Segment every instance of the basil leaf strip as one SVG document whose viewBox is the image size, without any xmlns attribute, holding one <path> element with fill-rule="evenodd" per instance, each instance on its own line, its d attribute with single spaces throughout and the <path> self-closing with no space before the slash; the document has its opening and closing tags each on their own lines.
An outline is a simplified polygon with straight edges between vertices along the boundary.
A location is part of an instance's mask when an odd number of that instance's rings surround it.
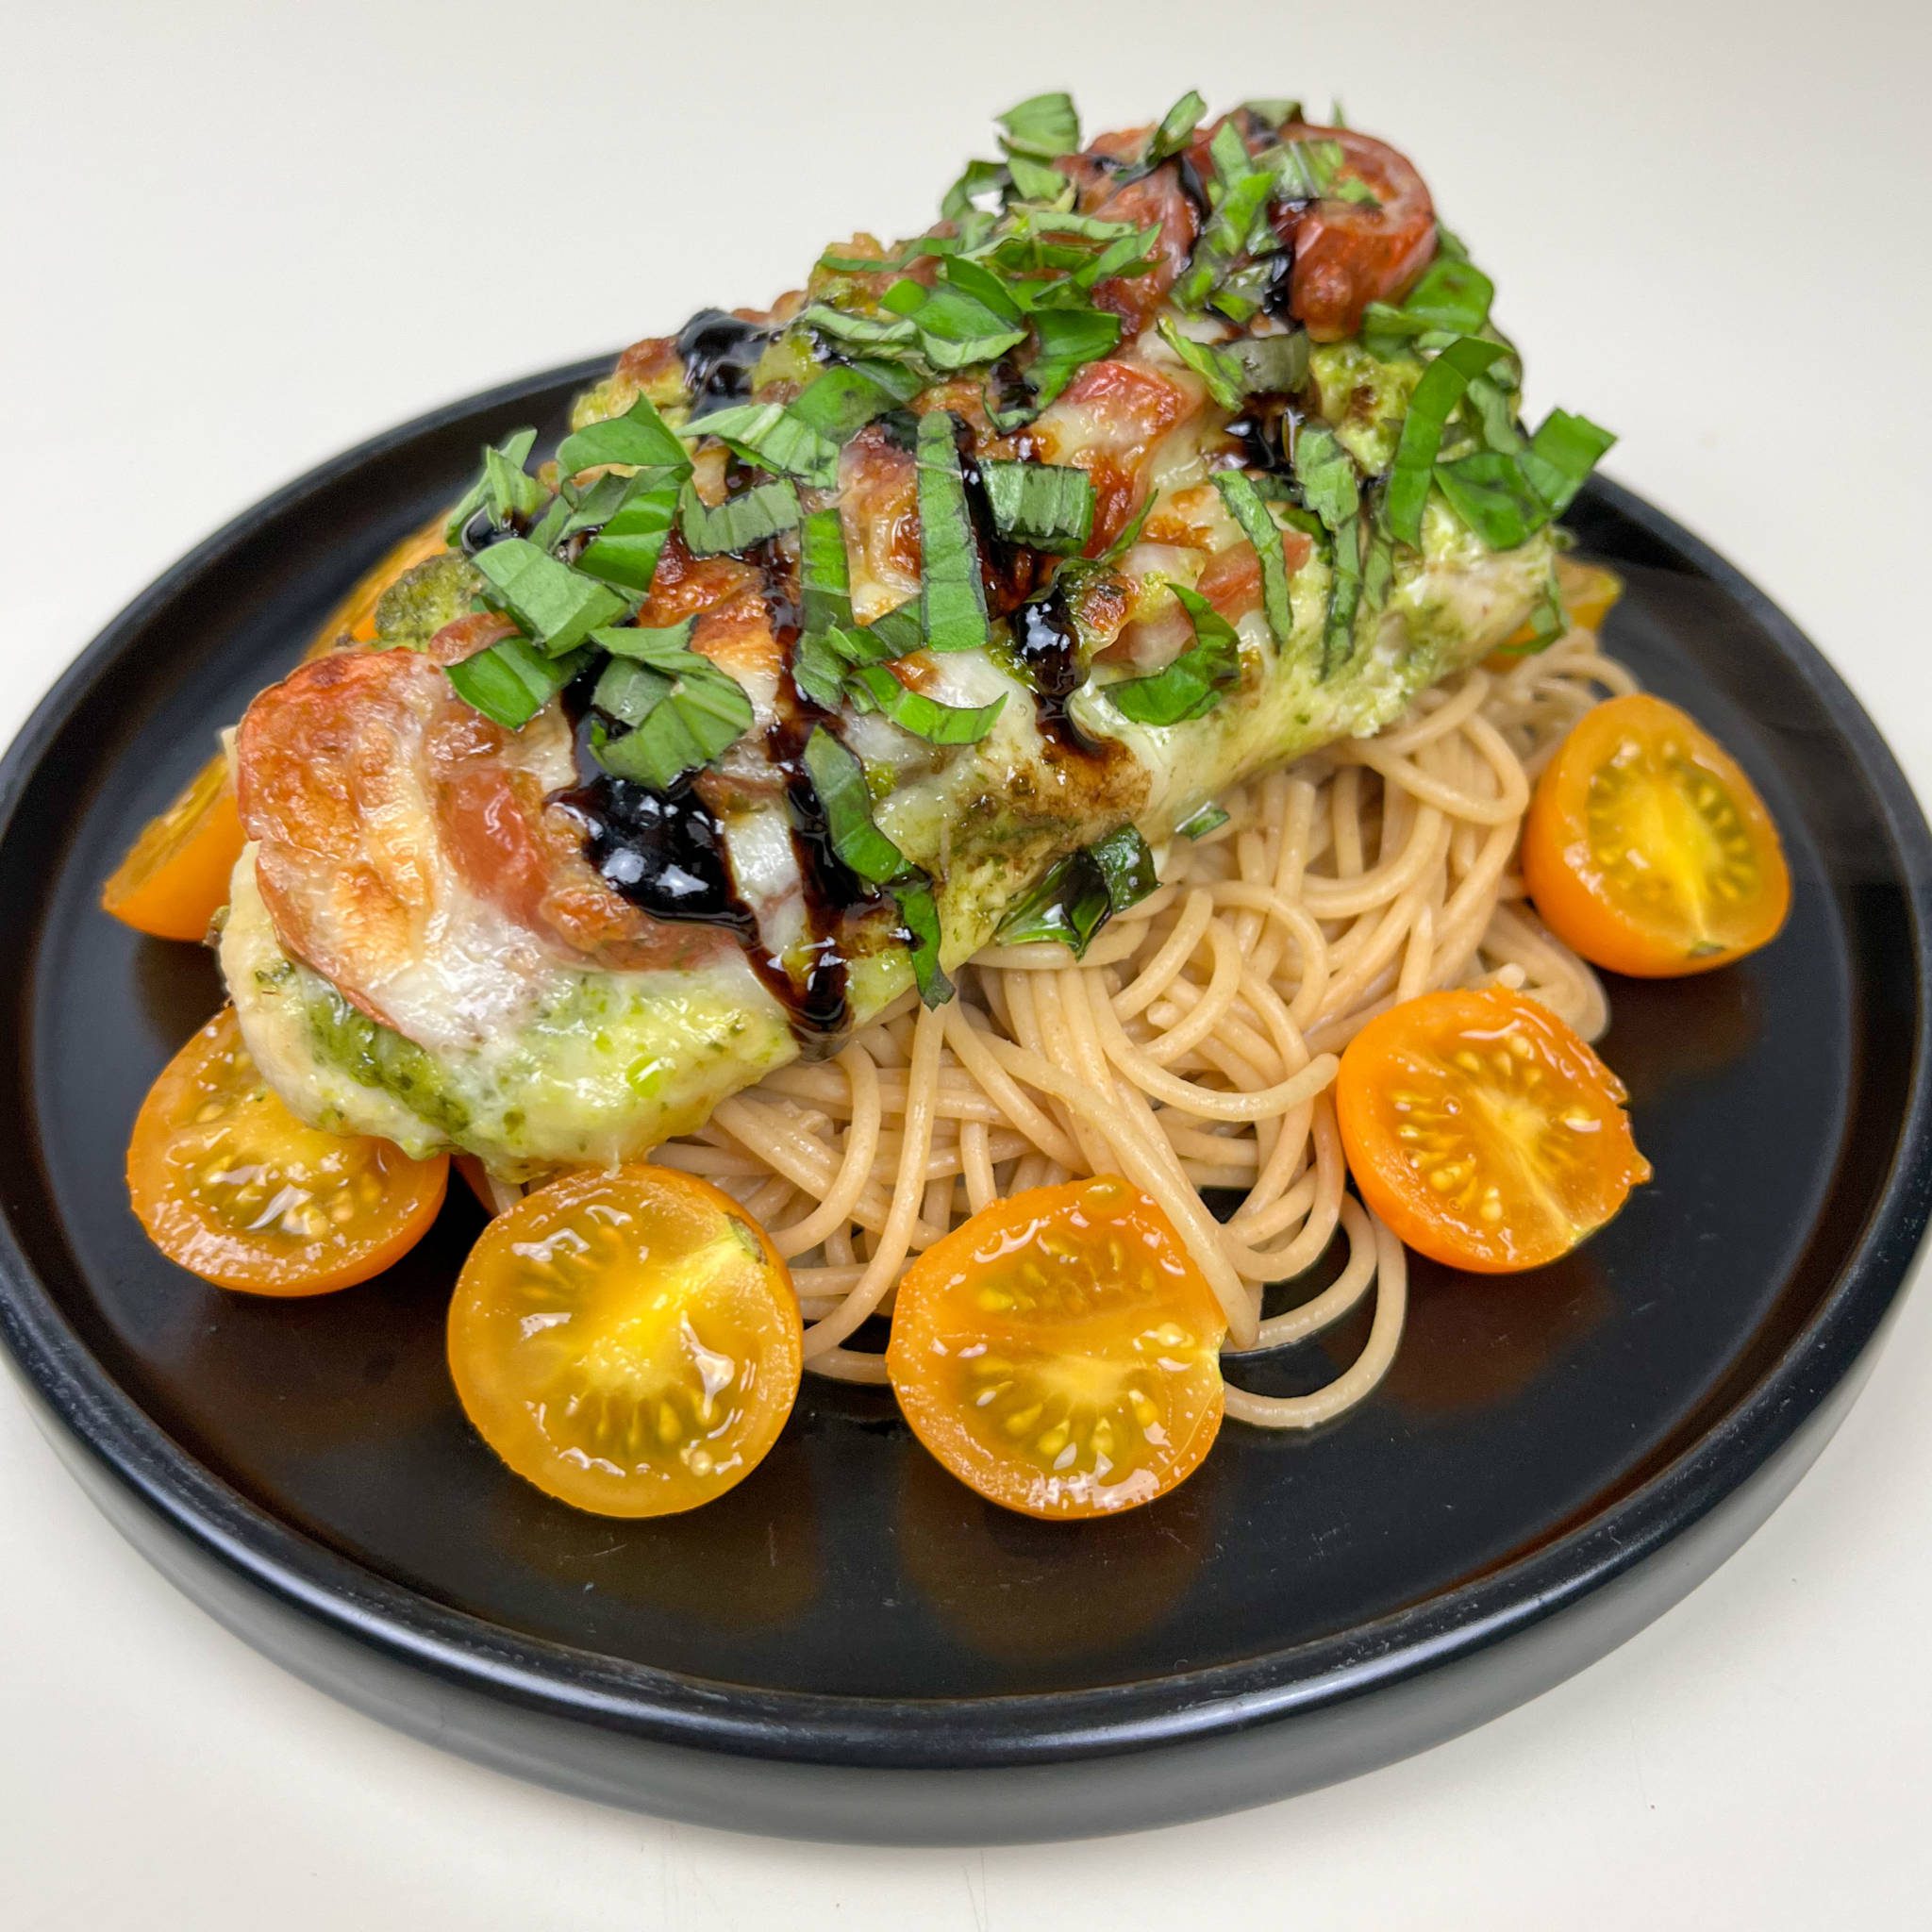
<svg viewBox="0 0 1932 1932">
<path fill-rule="evenodd" d="M 1008 702 L 1006 692 L 985 706 L 967 708 L 951 706 L 908 688 L 883 664 L 860 664 L 848 673 L 844 684 L 860 708 L 877 711 L 912 735 L 939 747 L 977 743 L 986 737 Z"/>
<path fill-rule="evenodd" d="M 587 575 L 619 586 L 641 598 L 649 591 L 663 544 L 676 516 L 681 483 L 675 474 L 660 470 L 641 470 L 629 477 L 605 476 L 582 498 L 578 512 L 563 527 L 558 540 L 574 534 L 579 516 L 601 526 L 577 557 L 576 569 Z M 599 498 L 608 486 L 614 486 L 614 496 L 607 501 Z"/>
<path fill-rule="evenodd" d="M 489 461 L 493 455 L 520 472 L 535 443 L 537 433 L 534 427 L 524 427 L 511 432 L 500 445 L 486 446 L 483 456 L 483 467 L 477 477 L 453 509 L 445 526 L 445 541 L 453 547 L 458 543 L 464 526 L 491 497 L 491 472 Z"/>
<path fill-rule="evenodd" d="M 1158 885 L 1151 852 L 1135 827 L 1128 824 L 1057 862 L 1004 917 L 995 933 L 1000 943 L 1059 942 L 1079 958 L 1108 919 L 1150 894 Z"/>
<path fill-rule="evenodd" d="M 1230 815 L 1223 808 L 1210 803 L 1201 807 L 1176 827 L 1177 834 L 1196 841 L 1227 823 Z"/>
<path fill-rule="evenodd" d="M 792 476 L 819 488 L 829 489 L 837 484 L 839 445 L 808 424 L 800 421 L 785 404 L 773 403 L 726 406 L 708 414 L 692 426 L 724 441 L 740 456 L 769 470 Z"/>
<path fill-rule="evenodd" d="M 973 263 L 947 261 L 945 279 L 928 289 L 908 277 L 892 285 L 881 299 L 881 306 L 907 319 L 916 332 L 922 354 L 937 371 L 954 371 L 993 359 L 1026 340 L 1026 325 L 1019 308 L 991 272 Z"/>
<path fill-rule="evenodd" d="M 1359 509 L 1359 487 L 1354 462 L 1332 430 L 1318 426 L 1305 426 L 1295 438 L 1292 459 L 1296 480 L 1306 504 L 1330 534 L 1338 534 Z"/>
<path fill-rule="evenodd" d="M 1287 334 L 1238 339 L 1223 347 L 1219 353 L 1240 366 L 1241 392 L 1246 395 L 1297 391 L 1307 379 L 1310 347 L 1307 332 L 1298 329 Z"/>
<path fill-rule="evenodd" d="M 975 211 L 974 205 L 977 199 L 1003 187 L 1008 177 L 1005 164 L 983 159 L 972 159 L 945 193 L 941 203 L 941 218 L 958 222 Z"/>
<path fill-rule="evenodd" d="M 815 725 L 806 743 L 802 759 L 826 823 L 827 833 L 839 860 L 866 885 L 882 886 L 908 879 L 915 874 L 895 843 L 876 826 L 872 816 L 870 793 L 860 760 L 823 724 Z"/>
<path fill-rule="evenodd" d="M 1452 462 L 1437 464 L 1433 477 L 1457 514 L 1492 550 L 1510 550 L 1524 542 L 1548 521 L 1548 509 L 1516 458 L 1492 450 L 1482 450 Z"/>
<path fill-rule="evenodd" d="M 594 628 L 610 623 L 627 610 L 627 600 L 605 585 L 570 568 L 525 540 L 509 537 L 476 554 L 472 565 L 488 582 L 485 600 L 508 612 L 530 639 L 553 657 L 559 657 L 580 645 Z"/>
<path fill-rule="evenodd" d="M 678 502 L 679 528 L 688 548 L 697 557 L 741 553 L 774 535 L 798 525 L 801 512 L 796 488 L 790 480 L 778 479 L 758 485 L 713 507 L 705 505 L 690 482 L 683 484 Z"/>
<path fill-rule="evenodd" d="M 1615 435 L 1584 417 L 1554 408 L 1535 434 L 1521 460 L 1531 483 L 1554 517 L 1567 508 L 1592 469 L 1617 440 Z"/>
<path fill-rule="evenodd" d="M 926 648 L 941 653 L 985 648 L 990 635 L 980 559 L 966 500 L 954 419 L 947 411 L 932 411 L 920 418 L 915 451 L 922 576 L 921 625 Z"/>
<path fill-rule="evenodd" d="M 1148 173 L 1187 146 L 1207 108 L 1205 98 L 1196 91 L 1191 90 L 1172 106 L 1151 135 L 1138 168 L 1124 172 L 1122 180 Z"/>
<path fill-rule="evenodd" d="M 690 473 L 690 459 L 682 441 L 647 398 L 640 396 L 624 415 L 591 424 L 567 437 L 558 450 L 559 473 L 569 478 L 589 468 L 610 463 L 675 471 L 680 478 Z"/>
<path fill-rule="evenodd" d="M 1078 114 L 1070 96 L 1062 91 L 1034 95 L 994 118 L 1005 132 L 1004 145 L 1009 152 L 1026 155 L 1045 161 L 1077 150 L 1080 144 Z"/>
<path fill-rule="evenodd" d="M 1020 377 L 1021 397 L 1016 403 L 1005 404 L 989 388 L 985 401 L 990 424 L 1004 434 L 1031 421 L 1062 393 L 1076 373 L 1088 363 L 1104 358 L 1118 344 L 1123 327 L 1119 316 L 1099 308 L 1053 307 L 1037 308 L 1031 319 L 1038 344 L 1036 355 Z"/>
<path fill-rule="evenodd" d="M 1364 329 L 1413 337 L 1433 329 L 1446 329 L 1460 335 L 1474 335 L 1487 325 L 1495 289 L 1490 277 L 1466 259 L 1439 254 L 1398 307 L 1372 302 L 1364 312 Z"/>
<path fill-rule="evenodd" d="M 1401 541 L 1414 545 L 1420 543 L 1422 518 L 1444 428 L 1472 376 L 1482 374 L 1507 350 L 1502 343 L 1464 335 L 1442 350 L 1428 366 L 1415 388 L 1405 418 L 1390 475 L 1385 508 L 1388 528 Z"/>
<path fill-rule="evenodd" d="M 745 733 L 755 718 L 751 699 L 735 678 L 708 658 L 688 648 L 694 619 L 668 628 L 600 628 L 592 640 L 611 653 L 592 693 L 594 708 L 631 727 L 619 737 L 592 728 L 592 751 L 605 771 L 660 791 L 668 791 L 684 773 L 709 763 Z"/>
<path fill-rule="evenodd" d="M 1202 377 L 1213 400 L 1225 408 L 1237 408 L 1241 399 L 1244 376 L 1241 364 L 1217 346 L 1194 341 L 1181 332 L 1170 316 L 1162 315 L 1158 322 L 1158 332 L 1187 366 Z"/>
<path fill-rule="evenodd" d="M 1003 536 L 1034 548 L 1064 554 L 1078 554 L 1091 539 L 1096 498 L 1089 474 L 1079 467 L 982 458 L 978 466 L 995 525 Z"/>
<path fill-rule="evenodd" d="M 1294 633 L 1288 575 L 1279 526 L 1245 472 L 1223 471 L 1212 478 L 1229 511 L 1256 550 L 1259 566 L 1264 612 L 1276 646 L 1286 649 L 1292 641 Z"/>
<path fill-rule="evenodd" d="M 1116 682 L 1104 687 L 1104 695 L 1124 717 L 1145 724 L 1166 726 L 1197 718 L 1212 710 L 1240 675 L 1240 643 L 1235 630 L 1208 601 L 1191 589 L 1170 581 L 1168 587 L 1186 610 L 1193 625 L 1196 641 L 1159 673 Z"/>
<path fill-rule="evenodd" d="M 929 1008 L 944 1005 L 954 997 L 956 989 L 941 966 L 940 954 L 941 933 L 938 909 L 930 884 L 922 878 L 891 888 L 903 922 L 918 991 L 923 1004 Z"/>
<path fill-rule="evenodd" d="M 506 729 L 520 730 L 582 670 L 591 654 L 580 650 L 557 658 L 542 655 L 522 637 L 505 638 L 482 652 L 444 669 L 451 685 L 466 703 Z"/>
</svg>

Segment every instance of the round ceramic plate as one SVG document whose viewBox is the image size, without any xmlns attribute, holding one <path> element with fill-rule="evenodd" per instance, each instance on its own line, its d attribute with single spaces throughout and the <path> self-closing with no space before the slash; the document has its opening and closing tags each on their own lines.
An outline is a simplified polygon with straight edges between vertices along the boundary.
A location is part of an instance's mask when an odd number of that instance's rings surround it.
<svg viewBox="0 0 1932 1932">
<path fill-rule="evenodd" d="M 55 1440 L 98 1503 L 153 1560 L 245 1639 L 356 1705 L 456 1750 L 568 1789 L 720 1825 L 864 1840 L 977 1841 L 1135 1827 L 1260 1801 L 1382 1763 L 1491 1716 L 1595 1658 L 1707 1574 L 1793 1484 L 1848 1404 L 1924 1228 L 1932 1158 L 1926 1128 L 1928 833 L 1870 720 L 1790 623 L 1713 554 L 1624 490 L 1597 483 L 1570 516 L 1583 546 L 1626 577 L 1607 645 L 1718 734 L 1760 786 L 1787 839 L 1797 892 L 1788 930 L 1741 967 L 1674 984 L 1615 982 L 1606 1056 L 1624 1076 L 1656 1181 L 1578 1255 L 1530 1277 L 1468 1279 L 1420 1264 L 1399 1359 L 1367 1405 L 1311 1437 L 1228 1427 L 1198 1475 L 1162 1503 L 1110 1523 L 1052 1527 L 985 1507 L 918 1448 L 885 1391 L 812 1381 L 769 1460 L 721 1502 L 688 1517 L 633 1524 L 571 1513 L 508 1474 L 465 1424 L 443 1367 L 443 1302 L 481 1216 L 458 1188 L 430 1239 L 382 1280 L 308 1303 L 224 1295 L 155 1255 L 127 1209 L 122 1171 L 130 1121 L 155 1073 L 222 998 L 208 953 L 138 938 L 96 909 L 103 875 L 361 571 L 460 491 L 483 441 L 532 421 L 553 437 L 591 366 L 546 375 L 441 411 L 338 459 L 236 521 L 137 601 L 61 679 L 0 770 L 0 978 L 12 987 L 0 1083 L 0 1327 Z M 1359 1347 L 1359 1323 L 1271 1361 L 1263 1387 L 1311 1387 Z"/>
</svg>

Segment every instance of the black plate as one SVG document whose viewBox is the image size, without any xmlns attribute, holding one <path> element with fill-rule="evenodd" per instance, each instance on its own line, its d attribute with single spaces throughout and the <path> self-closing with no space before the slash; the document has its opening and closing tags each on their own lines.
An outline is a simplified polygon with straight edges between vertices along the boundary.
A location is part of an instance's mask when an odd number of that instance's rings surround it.
<svg viewBox="0 0 1932 1932">
<path fill-rule="evenodd" d="M 1738 574 L 1627 491 L 1598 483 L 1572 515 L 1582 542 L 1629 579 L 1608 638 L 1651 687 L 1688 705 L 1750 769 L 1786 834 L 1797 891 L 1789 930 L 1743 967 L 1675 985 L 1616 984 L 1607 1056 L 1624 1076 L 1657 1180 L 1582 1254 L 1530 1279 L 1469 1281 L 1420 1267 L 1400 1360 L 1369 1405 L 1312 1439 L 1229 1427 L 1199 1475 L 1162 1504 L 1111 1524 L 1056 1529 L 987 1508 L 919 1451 L 884 1393 L 811 1382 L 769 1462 L 724 1500 L 689 1518 L 630 1525 L 570 1513 L 508 1475 L 464 1424 L 441 1362 L 441 1302 L 479 1215 L 457 1197 L 418 1254 L 378 1284 L 310 1303 L 259 1302 L 209 1290 L 156 1257 L 126 1209 L 121 1168 L 130 1120 L 154 1074 L 221 997 L 208 955 L 134 937 L 95 908 L 101 877 L 361 570 L 458 491 L 484 438 L 534 419 L 554 434 L 586 366 L 460 404 L 352 452 L 239 519 L 138 600 L 61 679 L 0 769 L 0 980 L 14 988 L 0 1118 L 0 1324 L 69 1461 L 106 1511 L 164 1571 L 253 1643 L 363 1708 L 491 1763 L 581 1791 L 717 1824 L 857 1839 L 964 1840 L 1072 1835 L 1226 1809 L 1369 1768 L 1483 1720 L 1591 1661 L 1707 1575 L 1793 1484 L 1846 1407 L 1927 1219 L 1926 924 L 1932 845 L 1908 790 L 1873 726 L 1814 649 Z M 1269 1386 L 1309 1386 L 1359 1345 L 1359 1324 L 1277 1361 Z"/>
</svg>

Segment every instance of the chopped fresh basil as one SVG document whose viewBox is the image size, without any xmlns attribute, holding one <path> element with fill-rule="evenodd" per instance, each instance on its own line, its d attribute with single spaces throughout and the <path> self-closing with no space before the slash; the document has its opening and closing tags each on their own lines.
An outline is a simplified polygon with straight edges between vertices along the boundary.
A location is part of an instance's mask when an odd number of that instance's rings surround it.
<svg viewBox="0 0 1932 1932">
<path fill-rule="evenodd" d="M 519 730 L 580 672 L 591 654 L 581 649 L 555 658 L 539 652 L 523 637 L 510 637 L 458 663 L 444 667 L 451 685 L 469 705 L 506 729 Z"/>
<path fill-rule="evenodd" d="M 1321 677 L 1324 680 L 1336 675 L 1353 656 L 1356 620 L 1361 605 L 1365 580 L 1361 551 L 1361 517 L 1352 515 L 1335 533 L 1333 558 L 1334 576 L 1324 632 Z"/>
<path fill-rule="evenodd" d="M 624 415 L 586 425 L 564 440 L 558 452 L 559 473 L 571 477 L 589 468 L 612 463 L 674 471 L 681 476 L 690 473 L 690 458 L 681 441 L 647 398 L 640 396 Z"/>
<path fill-rule="evenodd" d="M 1184 607 L 1193 625 L 1196 641 L 1159 673 L 1115 682 L 1103 688 L 1105 696 L 1121 714 L 1140 724 L 1165 726 L 1197 718 L 1212 710 L 1241 675 L 1240 646 L 1237 633 L 1207 599 L 1187 587 L 1170 582 L 1168 588 Z"/>
<path fill-rule="evenodd" d="M 1377 198 L 1365 183 L 1340 171 L 1346 165 L 1346 154 L 1340 141 L 1318 138 L 1285 142 L 1257 156 L 1257 164 L 1271 173 L 1280 197 L 1292 203 L 1319 199 L 1343 199 L 1378 207 Z"/>
<path fill-rule="evenodd" d="M 908 277 L 892 285 L 881 299 L 882 307 L 908 320 L 916 333 L 922 354 L 936 370 L 954 371 L 994 359 L 1026 340 L 1026 325 L 1019 308 L 995 275 L 976 263 L 950 259 L 944 265 L 944 279 L 927 288 Z"/>
<path fill-rule="evenodd" d="M 1222 123 L 1208 148 L 1215 166 L 1215 204 L 1194 246 L 1190 264 L 1176 281 L 1172 294 L 1178 307 L 1198 310 L 1245 253 L 1272 251 L 1278 245 L 1264 220 L 1274 176 L 1253 164 L 1240 132 L 1231 120 Z"/>
<path fill-rule="evenodd" d="M 858 664 L 845 676 L 844 687 L 861 709 L 877 711 L 912 735 L 940 747 L 977 743 L 987 736 L 1006 705 L 1006 693 L 984 706 L 966 708 L 953 707 L 906 687 L 885 664 Z"/>
<path fill-rule="evenodd" d="M 990 635 L 980 559 L 967 505 L 954 418 L 946 411 L 932 411 L 920 419 L 915 452 L 922 575 L 920 624 L 926 647 L 940 653 L 983 649 Z"/>
<path fill-rule="evenodd" d="M 1122 326 L 1120 318 L 1108 311 L 1089 308 L 1042 307 L 1031 316 L 1038 350 L 1021 377 L 1022 399 L 1008 408 L 994 399 L 990 384 L 986 408 L 991 425 L 1005 434 L 1031 420 L 1058 398 L 1082 366 L 1107 356 L 1119 342 Z"/>
<path fill-rule="evenodd" d="M 1230 816 L 1224 809 L 1209 803 L 1201 807 L 1176 827 L 1176 832 L 1191 841 L 1198 841 L 1227 823 Z"/>
<path fill-rule="evenodd" d="M 1294 638 L 1288 573 L 1281 540 L 1281 529 L 1246 473 L 1239 471 L 1217 472 L 1213 479 L 1229 511 L 1256 550 L 1260 573 L 1263 607 L 1271 633 L 1279 648 L 1287 648 Z"/>
<path fill-rule="evenodd" d="M 827 304 L 816 303 L 807 308 L 798 318 L 799 325 L 840 345 L 852 345 L 861 348 L 910 348 L 918 339 L 913 324 L 902 315 L 875 315 L 849 312 Z"/>
<path fill-rule="evenodd" d="M 1497 648 L 1512 656 L 1528 656 L 1540 654 L 1563 638 L 1571 627 L 1571 620 L 1554 571 L 1546 579 L 1537 604 L 1528 621 L 1528 637 L 1511 641 Z"/>
<path fill-rule="evenodd" d="M 1305 506 L 1315 514 L 1328 532 L 1337 534 L 1359 510 L 1359 487 L 1355 463 L 1333 431 L 1320 426 L 1304 426 L 1295 438 L 1292 461 Z"/>
<path fill-rule="evenodd" d="M 996 192 L 1004 186 L 1008 178 L 1008 171 L 1002 163 L 982 159 L 973 159 L 946 192 L 941 203 L 941 214 L 945 220 L 958 222 L 976 211 L 975 203 L 982 197 Z"/>
<path fill-rule="evenodd" d="M 1078 114 L 1070 96 L 1062 91 L 1032 96 L 995 118 L 1005 132 L 1003 144 L 1009 154 L 1017 153 L 1046 160 L 1078 150 L 1080 143 Z"/>
<path fill-rule="evenodd" d="M 866 885 L 882 886 L 911 877 L 914 871 L 892 841 L 874 822 L 863 766 L 855 755 L 823 724 L 814 726 L 803 752 L 803 762 L 826 824 L 826 833 L 841 862 Z"/>
<path fill-rule="evenodd" d="M 1260 337 L 1243 337 L 1225 345 L 1219 353 L 1240 366 L 1241 391 L 1247 395 L 1295 391 L 1307 381 L 1309 364 L 1309 340 L 1306 332 L 1298 329 L 1289 333 Z"/>
<path fill-rule="evenodd" d="M 924 1005 L 930 1008 L 946 1004 L 954 997 L 956 989 L 943 971 L 940 959 L 941 934 L 939 913 L 930 882 L 922 878 L 896 885 L 891 888 L 903 923 L 919 995 Z"/>
<path fill-rule="evenodd" d="M 1412 393 L 1390 474 L 1385 508 L 1387 526 L 1397 539 L 1411 544 L 1420 543 L 1422 519 L 1443 432 L 1472 376 L 1482 374 L 1507 350 L 1503 343 L 1465 335 L 1448 345 L 1430 362 Z"/>
<path fill-rule="evenodd" d="M 1074 555 L 1084 548 L 1091 533 L 1096 497 L 1088 473 L 1079 467 L 983 458 L 978 466 L 995 525 L 1003 536 L 1038 549 Z"/>
<path fill-rule="evenodd" d="M 724 441 L 741 457 L 775 473 L 791 475 L 816 487 L 829 489 L 837 484 L 839 444 L 799 418 L 783 403 L 730 405 L 708 413 L 695 427 Z"/>
<path fill-rule="evenodd" d="M 1190 90 L 1171 107 L 1150 137 L 1137 172 L 1144 173 L 1182 151 L 1188 144 L 1207 108 L 1206 100 L 1197 91 Z"/>
<path fill-rule="evenodd" d="M 796 487 L 788 479 L 775 479 L 756 486 L 714 507 L 706 505 L 688 481 L 683 487 L 678 501 L 679 529 L 688 547 L 695 557 L 741 553 L 778 533 L 797 526 L 801 514 Z"/>
<path fill-rule="evenodd" d="M 1462 335 L 1475 335 L 1487 325 L 1494 291 L 1491 280 L 1466 259 L 1439 254 L 1398 307 L 1372 302 L 1364 313 L 1365 331 L 1414 337 L 1438 328 Z"/>
<path fill-rule="evenodd" d="M 577 514 L 566 523 L 558 538 L 574 535 L 578 517 L 596 524 L 596 534 L 577 557 L 576 567 L 583 574 L 623 588 L 641 597 L 649 591 L 665 539 L 676 517 L 681 484 L 675 473 L 660 470 L 641 470 L 627 477 L 606 475 L 581 499 Z"/>
<path fill-rule="evenodd" d="M 912 636 L 901 644 L 879 635 L 875 628 L 834 624 L 820 630 L 805 630 L 793 651 L 791 675 L 801 691 L 823 708 L 835 709 L 846 698 L 848 675 L 854 667 L 884 664 L 908 654 L 919 644 L 915 622 Z"/>
<path fill-rule="evenodd" d="M 1015 192 L 1024 201 L 1072 204 L 1074 194 L 1074 185 L 1067 175 L 1048 163 L 1017 152 L 1010 152 L 1008 158 L 1008 165 Z"/>
<path fill-rule="evenodd" d="M 1457 515 L 1492 550 L 1510 550 L 1524 541 L 1548 520 L 1548 511 L 1517 458 L 1487 448 L 1434 468 L 1434 479 Z"/>
<path fill-rule="evenodd" d="M 1568 507 L 1592 469 L 1616 441 L 1614 434 L 1581 416 L 1554 408 L 1533 436 L 1522 461 L 1531 483 L 1554 517 Z"/>
<path fill-rule="evenodd" d="M 554 657 L 560 657 L 582 643 L 594 628 L 611 623 L 628 608 L 625 599 L 608 587 L 570 568 L 525 540 L 509 537 L 486 548 L 472 560 L 487 583 L 486 600 L 508 612 L 531 640 Z"/>
<path fill-rule="evenodd" d="M 464 528 L 475 512 L 492 500 L 492 458 L 520 475 L 536 441 L 537 431 L 532 427 L 524 427 L 510 433 L 501 444 L 485 447 L 481 473 L 452 511 L 445 527 L 445 542 L 455 547 Z M 500 524 L 507 519 L 499 513 L 494 520 Z"/>
<path fill-rule="evenodd" d="M 1151 852 L 1136 828 L 1128 824 L 1056 863 L 1002 920 L 995 935 L 1001 943 L 1059 942 L 1080 958 L 1107 920 L 1150 894 L 1158 885 Z"/>
<path fill-rule="evenodd" d="M 1188 366 L 1203 378 L 1213 400 L 1225 408 L 1238 408 L 1242 395 L 1243 375 L 1241 365 L 1219 347 L 1193 340 L 1182 333 L 1171 317 L 1162 314 L 1157 324 L 1161 336 Z"/>
<path fill-rule="evenodd" d="M 841 513 L 835 507 L 808 513 L 802 520 L 800 541 L 800 580 L 804 631 L 809 633 L 853 623 L 849 592 L 849 568 Z"/>
<path fill-rule="evenodd" d="M 688 648 L 693 620 L 663 629 L 609 628 L 597 631 L 592 640 L 611 653 L 591 695 L 595 710 L 630 728 L 616 736 L 600 723 L 592 731 L 592 753 L 606 771 L 662 792 L 685 773 L 708 764 L 740 739 L 753 723 L 754 706 L 741 686 L 711 659 Z"/>
</svg>

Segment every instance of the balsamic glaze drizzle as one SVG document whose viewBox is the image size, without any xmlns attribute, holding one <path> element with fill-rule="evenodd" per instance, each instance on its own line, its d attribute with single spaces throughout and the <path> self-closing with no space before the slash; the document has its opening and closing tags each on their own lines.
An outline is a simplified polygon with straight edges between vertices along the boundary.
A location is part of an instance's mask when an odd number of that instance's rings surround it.
<svg viewBox="0 0 1932 1932">
<path fill-rule="evenodd" d="M 674 341 L 685 371 L 686 382 L 692 400 L 691 414 L 693 420 L 750 396 L 752 373 L 774 331 L 767 325 L 748 323 L 714 308 L 699 310 L 679 330 Z"/>
</svg>

